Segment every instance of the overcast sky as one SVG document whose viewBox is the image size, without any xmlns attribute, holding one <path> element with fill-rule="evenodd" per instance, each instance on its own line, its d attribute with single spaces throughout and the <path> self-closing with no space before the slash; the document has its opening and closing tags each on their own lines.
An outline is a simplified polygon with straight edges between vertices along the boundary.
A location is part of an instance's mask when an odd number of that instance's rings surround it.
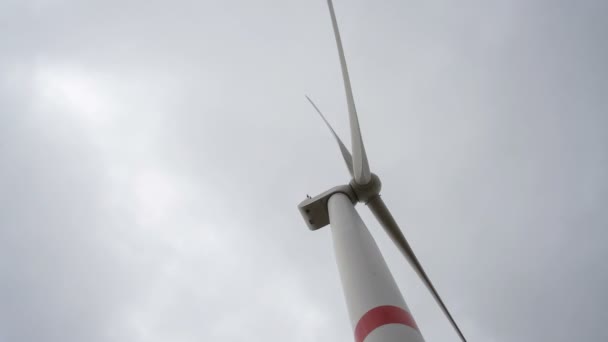
<svg viewBox="0 0 608 342">
<path fill-rule="evenodd" d="M 351 341 L 352 336 L 328 229 L 309 232 L 296 208 L 300 200 L 350 180 L 333 139 L 305 99 L 306 93 L 316 101 L 345 141 L 349 141 L 345 99 L 326 1 L 131 1 L 7 0 L 0 2 L 0 342 L 313 341 Z M 372 169 L 383 179 L 383 196 L 469 341 L 607 341 L 608 259 L 608 1 L 456 1 L 334 1 L 351 74 L 360 120 Z M 357 206 L 381 248 L 425 338 L 428 342 L 459 340 L 438 307 L 364 206 Z"/>
</svg>

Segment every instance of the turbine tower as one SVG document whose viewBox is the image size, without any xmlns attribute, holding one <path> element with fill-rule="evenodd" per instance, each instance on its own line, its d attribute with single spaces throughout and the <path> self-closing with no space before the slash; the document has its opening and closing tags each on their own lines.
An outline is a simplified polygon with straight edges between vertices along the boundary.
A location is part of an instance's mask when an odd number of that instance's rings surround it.
<svg viewBox="0 0 608 342">
<path fill-rule="evenodd" d="M 357 202 L 365 203 L 429 290 L 462 341 L 467 341 L 425 272 L 404 235 L 380 196 L 381 184 L 379 177 L 370 171 L 361 133 L 343 49 L 332 1 L 327 1 L 340 61 L 349 115 L 352 155 L 312 100 L 307 97 L 308 100 L 327 125 L 337 142 L 352 179 L 349 184 L 335 187 L 317 196 L 304 200 L 298 207 L 308 226 L 313 231 L 330 224 L 335 253 L 345 297 L 356 342 L 420 342 L 424 340 L 375 241 L 354 207 Z"/>
</svg>

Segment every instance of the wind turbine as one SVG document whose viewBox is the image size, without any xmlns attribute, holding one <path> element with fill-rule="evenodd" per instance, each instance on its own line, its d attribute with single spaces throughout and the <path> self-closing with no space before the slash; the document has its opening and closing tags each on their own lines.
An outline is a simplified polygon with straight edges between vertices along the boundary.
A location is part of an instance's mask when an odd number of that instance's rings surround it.
<svg viewBox="0 0 608 342">
<path fill-rule="evenodd" d="M 461 339 L 467 341 L 427 275 L 395 220 L 380 196 L 381 184 L 379 177 L 370 170 L 362 138 L 342 44 L 332 1 L 327 0 L 340 61 L 349 114 L 352 155 L 312 100 L 306 97 L 324 121 L 336 140 L 352 179 L 349 184 L 335 187 L 317 196 L 304 200 L 298 207 L 310 230 L 316 230 L 330 224 L 338 267 L 356 342 L 388 342 L 392 341 L 411 342 L 420 342 L 424 340 L 372 236 L 354 207 L 357 202 L 365 203 L 402 253 L 426 286 Z"/>
</svg>

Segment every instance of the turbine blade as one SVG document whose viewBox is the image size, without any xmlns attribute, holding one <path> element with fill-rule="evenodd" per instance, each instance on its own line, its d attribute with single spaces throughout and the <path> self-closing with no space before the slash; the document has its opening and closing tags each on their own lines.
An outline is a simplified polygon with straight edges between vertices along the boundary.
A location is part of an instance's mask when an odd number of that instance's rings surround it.
<svg viewBox="0 0 608 342">
<path fill-rule="evenodd" d="M 365 150 L 363 143 L 359 124 L 348 72 L 342 44 L 332 1 L 327 0 L 328 5 L 332 22 L 333 29 L 338 51 L 340 60 L 347 101 L 351 134 L 351 143 L 353 152 L 354 166 L 354 178 L 357 183 L 363 185 L 368 183 L 371 179 L 371 174 Z"/>
<path fill-rule="evenodd" d="M 339 146 L 340 150 L 349 172 L 352 177 L 353 176 L 353 172 L 352 157 L 350 153 L 339 137 L 330 124 L 324 116 L 320 110 L 310 98 L 306 95 L 307 99 L 317 112 L 330 130 L 337 142 Z"/>
<path fill-rule="evenodd" d="M 371 211 L 381 224 L 384 229 L 394 242 L 424 283 L 452 325 L 463 342 L 466 342 L 466 339 L 431 282 L 414 253 L 412 249 L 403 234 L 381 197 L 378 195 L 370 200 L 367 204 Z"/>
</svg>

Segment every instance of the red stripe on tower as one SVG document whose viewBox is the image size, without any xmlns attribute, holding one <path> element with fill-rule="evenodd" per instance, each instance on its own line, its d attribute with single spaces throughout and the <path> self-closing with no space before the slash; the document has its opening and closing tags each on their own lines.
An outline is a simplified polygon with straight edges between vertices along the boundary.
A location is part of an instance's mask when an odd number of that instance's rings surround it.
<svg viewBox="0 0 608 342">
<path fill-rule="evenodd" d="M 386 305 L 388 306 L 380 306 L 372 309 L 365 313 L 356 325 L 355 332 L 355 342 L 363 342 L 368 335 L 374 330 L 379 327 L 388 324 L 400 324 L 408 326 L 418 331 L 418 328 L 413 318 L 410 313 L 399 307 Z"/>
</svg>

